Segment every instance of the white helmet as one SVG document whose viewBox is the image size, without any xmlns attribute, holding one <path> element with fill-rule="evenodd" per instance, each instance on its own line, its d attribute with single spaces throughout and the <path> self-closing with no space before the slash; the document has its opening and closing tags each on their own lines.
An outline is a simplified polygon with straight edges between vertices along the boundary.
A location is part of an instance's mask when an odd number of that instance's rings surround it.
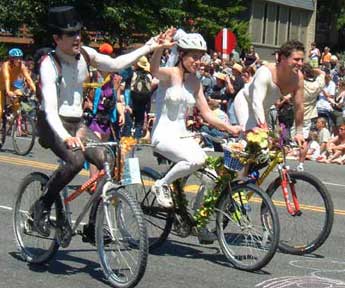
<svg viewBox="0 0 345 288">
<path fill-rule="evenodd" d="M 196 33 L 188 33 L 190 34 L 186 34 L 179 39 L 177 41 L 177 47 L 181 49 L 188 50 L 194 50 L 207 51 L 207 47 L 206 43 L 204 39 L 200 34 Z"/>
</svg>

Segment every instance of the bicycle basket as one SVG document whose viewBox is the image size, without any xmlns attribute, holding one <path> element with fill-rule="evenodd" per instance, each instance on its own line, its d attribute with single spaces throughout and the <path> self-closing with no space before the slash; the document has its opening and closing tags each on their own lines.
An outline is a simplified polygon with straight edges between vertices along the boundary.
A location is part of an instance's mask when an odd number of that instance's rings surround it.
<svg viewBox="0 0 345 288">
<path fill-rule="evenodd" d="M 224 153 L 224 166 L 228 169 L 234 171 L 239 171 L 242 169 L 244 165 L 241 163 L 239 159 L 235 158 L 232 156 L 232 152 L 226 147 L 223 147 Z"/>
</svg>

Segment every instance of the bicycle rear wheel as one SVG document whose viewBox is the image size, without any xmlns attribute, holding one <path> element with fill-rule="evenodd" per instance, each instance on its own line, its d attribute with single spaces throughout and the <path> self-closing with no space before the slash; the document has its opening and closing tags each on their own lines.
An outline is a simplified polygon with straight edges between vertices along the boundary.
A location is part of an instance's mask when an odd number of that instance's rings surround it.
<svg viewBox="0 0 345 288">
<path fill-rule="evenodd" d="M 102 268 L 105 276 L 112 286 L 121 288 L 134 287 L 142 278 L 146 269 L 148 252 L 148 241 L 146 228 L 142 212 L 136 200 L 127 192 L 125 187 L 116 188 L 111 188 L 106 194 L 112 196 L 105 202 L 101 200 L 97 210 L 96 225 L 96 244 Z"/>
<path fill-rule="evenodd" d="M 158 205 L 155 194 L 151 190 L 152 185 L 154 184 L 157 179 L 161 178 L 159 173 L 151 169 L 143 168 L 141 172 L 142 185 L 136 186 L 135 194 L 138 202 L 139 202 L 144 215 L 145 220 L 148 233 L 149 245 L 150 252 L 160 247 L 168 237 L 172 229 L 174 219 L 174 215 L 172 209 L 168 209 Z"/>
<path fill-rule="evenodd" d="M 292 203 L 291 194 L 291 189 L 294 188 L 297 196 L 300 207 L 300 214 L 293 216 L 287 212 L 285 201 L 282 192 L 278 191 L 281 186 L 281 178 L 279 177 L 272 182 L 267 189 L 267 193 L 272 199 L 279 213 L 281 229 L 281 237 L 279 247 L 282 251 L 291 254 L 300 255 L 312 252 L 319 248 L 327 239 L 331 231 L 334 218 L 334 211 L 332 199 L 325 185 L 314 176 L 306 172 L 288 171 L 289 176 L 292 182 L 288 187 L 290 200 Z"/>
<path fill-rule="evenodd" d="M 270 198 L 258 187 L 252 184 L 242 184 L 236 186 L 230 191 L 226 191 L 222 195 L 216 207 L 217 217 L 217 234 L 221 249 L 231 264 L 235 267 L 242 270 L 251 271 L 258 270 L 267 265 L 274 255 L 278 246 L 279 238 L 279 218 Z"/>
<path fill-rule="evenodd" d="M 12 135 L 13 147 L 17 154 L 24 156 L 28 154 L 32 149 L 34 145 L 35 141 L 36 134 L 35 129 L 35 125 L 33 119 L 28 115 L 24 113 L 20 113 L 22 114 L 17 115 L 12 127 Z"/>
<path fill-rule="evenodd" d="M 45 237 L 35 231 L 33 223 L 32 209 L 34 204 L 42 195 L 45 186 L 49 178 L 44 174 L 38 172 L 34 172 L 26 176 L 19 187 L 14 206 L 13 223 L 15 237 L 17 246 L 22 257 L 26 262 L 37 264 L 42 264 L 47 262 L 54 256 L 58 249 L 59 245 L 56 239 L 55 230 L 50 232 L 51 236 Z M 52 207 L 50 221 L 54 223 L 58 213 L 56 207 L 63 207 L 60 198 L 59 198 Z"/>
</svg>

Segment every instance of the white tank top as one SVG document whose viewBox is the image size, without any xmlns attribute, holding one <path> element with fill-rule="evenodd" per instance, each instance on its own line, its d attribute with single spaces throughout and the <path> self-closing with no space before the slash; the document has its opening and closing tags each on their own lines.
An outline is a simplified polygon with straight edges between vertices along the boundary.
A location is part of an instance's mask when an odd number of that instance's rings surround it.
<svg viewBox="0 0 345 288">
<path fill-rule="evenodd" d="M 156 120 L 154 124 L 152 138 L 152 142 L 153 144 L 157 141 L 170 138 L 174 138 L 183 136 L 188 134 L 185 121 L 187 110 L 195 105 L 195 100 L 192 92 L 186 89 L 184 85 L 178 87 L 177 85 L 168 87 L 161 85 L 158 88 L 156 96 Z"/>
</svg>

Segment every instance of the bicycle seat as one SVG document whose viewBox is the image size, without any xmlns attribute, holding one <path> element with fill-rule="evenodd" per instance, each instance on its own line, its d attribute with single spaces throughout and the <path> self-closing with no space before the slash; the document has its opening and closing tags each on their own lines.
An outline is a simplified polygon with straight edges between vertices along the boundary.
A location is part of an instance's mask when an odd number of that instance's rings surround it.
<svg viewBox="0 0 345 288">
<path fill-rule="evenodd" d="M 169 165 L 173 163 L 172 161 L 164 156 L 158 152 L 153 152 L 153 156 L 157 159 L 158 164 L 169 164 Z"/>
</svg>

